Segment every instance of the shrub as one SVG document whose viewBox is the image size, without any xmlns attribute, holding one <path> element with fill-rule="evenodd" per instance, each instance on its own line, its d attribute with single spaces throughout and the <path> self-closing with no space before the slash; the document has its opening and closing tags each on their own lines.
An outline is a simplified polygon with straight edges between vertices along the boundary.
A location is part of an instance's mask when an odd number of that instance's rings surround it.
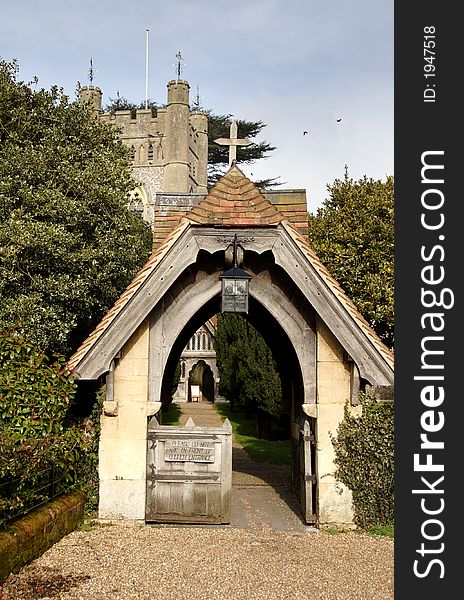
<svg viewBox="0 0 464 600">
<path fill-rule="evenodd" d="M 383 403 L 367 400 L 363 397 L 361 401 L 362 405 L 362 415 L 357 417 L 349 414 L 348 406 L 345 407 L 345 417 L 338 427 L 336 439 L 332 436 L 336 456 L 335 461 L 337 467 L 335 477 L 352 491 L 355 523 L 364 529 L 369 529 L 375 526 L 391 524 L 394 519 L 394 403 Z"/>
<path fill-rule="evenodd" d="M 76 388 L 74 381 L 64 369 L 64 359 L 58 355 L 54 355 L 51 361 L 44 352 L 36 348 L 19 334 L 15 330 L 0 332 L 0 363 L 2 367 L 0 374 L 0 428 L 15 441 L 21 441 L 30 438 L 42 438 L 63 432 L 65 418 L 70 404 L 74 397 Z"/>
<path fill-rule="evenodd" d="M 35 347 L 14 330 L 0 331 L 0 492 L 0 522 L 12 513 L 19 513 L 46 499 L 48 491 L 44 476 L 51 467 L 63 474 L 63 484 L 70 485 L 77 480 L 77 464 L 82 452 L 86 449 L 88 436 L 84 428 L 68 422 L 68 410 L 75 395 L 76 385 L 66 369 L 63 357 L 56 355 L 50 358 L 42 351 Z"/>
<path fill-rule="evenodd" d="M 92 518 L 98 509 L 99 497 L 99 475 L 98 471 L 99 453 L 99 447 L 101 424 L 101 416 L 103 407 L 103 403 L 106 397 L 106 386 L 102 386 L 92 396 L 95 400 L 90 414 L 83 422 L 86 438 L 86 443 L 80 456 L 77 466 L 77 476 L 79 484 L 79 488 L 86 493 L 86 498 L 85 515 Z"/>
</svg>

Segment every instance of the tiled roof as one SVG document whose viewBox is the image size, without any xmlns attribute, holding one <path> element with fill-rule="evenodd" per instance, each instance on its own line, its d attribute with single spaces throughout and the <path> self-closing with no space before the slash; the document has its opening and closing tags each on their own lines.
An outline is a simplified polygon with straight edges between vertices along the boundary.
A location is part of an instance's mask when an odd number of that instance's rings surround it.
<svg viewBox="0 0 464 600">
<path fill-rule="evenodd" d="M 238 167 L 232 166 L 226 174 L 217 181 L 208 194 L 199 204 L 191 209 L 187 216 L 192 222 L 204 225 L 231 226 L 258 226 L 275 225 L 285 218 L 258 189 L 255 184 L 246 177 Z"/>
<path fill-rule="evenodd" d="M 158 248 L 179 223 L 182 217 L 189 216 L 193 222 L 209 223 L 214 225 L 231 226 L 237 224 L 237 218 L 245 225 L 245 219 L 252 219 L 251 226 L 256 225 L 274 224 L 273 217 L 280 213 L 277 222 L 284 219 L 290 222 L 292 226 L 304 236 L 308 235 L 308 217 L 306 201 L 306 191 L 301 189 L 273 189 L 261 191 L 248 179 L 238 167 L 234 166 L 211 190 L 208 194 L 190 194 L 158 193 L 154 211 L 153 238 L 153 250 Z M 177 196 L 182 196 L 182 203 L 172 202 Z M 193 206 L 197 206 L 199 202 L 203 202 L 198 210 L 191 211 Z M 162 202 L 166 199 L 172 200 L 168 202 Z M 275 210 L 265 210 L 274 207 Z"/>
</svg>

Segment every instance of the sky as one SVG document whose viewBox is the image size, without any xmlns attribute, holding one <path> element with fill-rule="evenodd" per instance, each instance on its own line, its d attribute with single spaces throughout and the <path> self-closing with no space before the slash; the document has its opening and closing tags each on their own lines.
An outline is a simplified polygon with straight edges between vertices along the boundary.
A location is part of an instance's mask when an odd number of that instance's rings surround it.
<svg viewBox="0 0 464 600">
<path fill-rule="evenodd" d="M 119 94 L 136 103 L 145 101 L 147 33 L 148 28 L 148 97 L 159 103 L 166 103 L 168 81 L 176 78 L 176 54 L 180 51 L 183 58 L 182 78 L 189 82 L 191 103 L 199 93 L 201 105 L 217 114 L 232 114 L 238 119 L 264 122 L 266 126 L 256 140 L 268 142 L 277 148 L 268 158 L 240 168 L 253 180 L 279 176 L 283 189 L 306 189 L 309 212 L 315 212 L 329 196 L 326 185 L 344 177 L 345 165 L 354 180 L 364 177 L 383 180 L 393 173 L 393 0 L 212 0 L 142 0 L 135 2 L 116 0 L 0 0 L 0 55 L 3 60 L 18 60 L 20 80 L 31 81 L 36 75 L 39 87 L 48 88 L 57 84 L 74 100 L 77 83 L 89 85 L 88 72 L 91 58 L 95 72 L 93 82 L 103 90 L 103 106 Z"/>
</svg>

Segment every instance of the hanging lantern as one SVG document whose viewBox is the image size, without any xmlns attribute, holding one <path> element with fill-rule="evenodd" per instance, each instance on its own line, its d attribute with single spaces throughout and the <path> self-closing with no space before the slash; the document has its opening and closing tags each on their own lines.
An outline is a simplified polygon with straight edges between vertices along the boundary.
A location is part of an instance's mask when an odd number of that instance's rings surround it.
<svg viewBox="0 0 464 600">
<path fill-rule="evenodd" d="M 219 278 L 222 283 L 222 295 L 221 312 L 235 312 L 248 313 L 249 280 L 251 280 L 251 276 L 241 269 L 237 267 L 233 267 L 227 271 Z"/>
<path fill-rule="evenodd" d="M 250 275 L 237 266 L 237 236 L 235 233 L 233 247 L 233 267 L 225 272 L 219 278 L 222 283 L 222 293 L 221 312 L 227 312 L 248 313 L 249 282 L 252 278 Z"/>
</svg>

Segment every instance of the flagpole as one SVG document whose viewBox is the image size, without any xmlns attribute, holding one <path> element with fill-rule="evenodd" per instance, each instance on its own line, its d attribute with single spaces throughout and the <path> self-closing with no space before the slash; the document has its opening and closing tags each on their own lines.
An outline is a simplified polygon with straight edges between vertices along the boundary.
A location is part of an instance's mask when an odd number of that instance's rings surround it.
<svg viewBox="0 0 464 600">
<path fill-rule="evenodd" d="M 148 60 L 149 54 L 148 50 L 149 38 L 149 29 L 146 29 L 146 51 L 145 62 L 146 62 L 145 69 L 145 109 L 149 108 L 148 107 Z"/>
</svg>

